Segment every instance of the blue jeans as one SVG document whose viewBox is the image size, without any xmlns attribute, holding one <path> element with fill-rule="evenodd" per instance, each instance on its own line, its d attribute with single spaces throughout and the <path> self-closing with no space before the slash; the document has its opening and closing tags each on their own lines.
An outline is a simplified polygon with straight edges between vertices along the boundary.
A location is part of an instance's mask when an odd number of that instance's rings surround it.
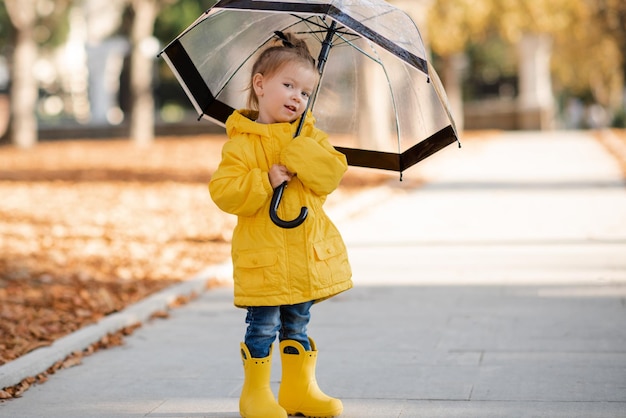
<svg viewBox="0 0 626 418">
<path fill-rule="evenodd" d="M 245 336 L 245 343 L 249 350 L 252 358 L 264 358 L 270 355 L 270 348 L 276 338 L 277 332 L 279 337 L 279 341 L 288 340 L 294 340 L 302 344 L 306 351 L 310 351 L 311 349 L 307 334 L 307 328 L 310 318 L 310 309 L 313 304 L 313 301 L 293 305 L 250 307 L 247 308 L 246 322 L 248 325 Z"/>
</svg>

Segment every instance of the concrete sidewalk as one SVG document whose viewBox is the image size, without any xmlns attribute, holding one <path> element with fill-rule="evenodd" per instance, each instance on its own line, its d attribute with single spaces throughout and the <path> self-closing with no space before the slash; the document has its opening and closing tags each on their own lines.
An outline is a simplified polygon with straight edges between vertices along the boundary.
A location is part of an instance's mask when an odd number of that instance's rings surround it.
<svg viewBox="0 0 626 418">
<path fill-rule="evenodd" d="M 615 162 L 591 136 L 577 132 L 505 133 L 491 139 L 465 143 L 462 151 L 449 147 L 415 168 L 430 181 L 424 188 L 382 187 L 343 211 L 337 222 L 349 247 L 356 288 L 314 307 L 309 331 L 319 346 L 318 381 L 325 391 L 344 400 L 344 417 L 626 417 L 626 189 Z M 0 404 L 0 417 L 238 417 L 238 397 L 242 383 L 242 370 L 237 347 L 245 329 L 244 311 L 232 307 L 232 288 L 209 291 L 188 305 L 172 311 L 170 318 L 147 323 L 126 340 L 126 345 L 87 357 L 82 365 L 58 372 L 45 384 L 32 387 L 20 398 Z M 276 360 L 272 380 L 276 391 L 280 376 L 280 362 Z"/>
</svg>

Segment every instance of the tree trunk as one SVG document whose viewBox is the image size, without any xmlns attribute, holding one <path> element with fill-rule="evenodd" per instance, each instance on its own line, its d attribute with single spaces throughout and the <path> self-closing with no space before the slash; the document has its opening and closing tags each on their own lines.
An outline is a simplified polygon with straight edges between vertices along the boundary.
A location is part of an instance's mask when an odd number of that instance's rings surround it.
<svg viewBox="0 0 626 418">
<path fill-rule="evenodd" d="M 442 57 L 443 64 L 441 73 L 442 77 L 442 83 L 444 86 L 450 107 L 451 112 L 458 132 L 462 132 L 464 128 L 464 115 L 462 91 L 462 69 L 465 58 L 462 53 L 455 54 Z"/>
<path fill-rule="evenodd" d="M 158 0 L 133 0 L 134 17 L 131 32 L 131 42 L 132 46 L 131 53 L 130 77 L 131 97 L 131 111 L 130 132 L 131 138 L 137 145 L 144 146 L 150 145 L 154 141 L 155 106 L 152 91 L 154 62 L 158 47 L 154 48 L 154 44 L 152 36 L 155 22 L 159 8 Z"/>
<path fill-rule="evenodd" d="M 550 60 L 552 52 L 552 39 L 548 34 L 524 34 L 518 46 L 519 60 L 519 127 L 524 130 L 544 130 L 552 128 L 554 115 L 554 99 L 550 71 Z"/>
<path fill-rule="evenodd" d="M 391 151 L 388 145 L 393 143 L 393 135 L 394 129 L 392 126 L 390 116 L 392 112 L 387 83 L 382 67 L 368 58 L 363 57 L 359 68 L 358 81 L 359 107 L 357 135 L 359 147 Z"/>
<path fill-rule="evenodd" d="M 36 109 L 38 94 L 38 85 L 33 73 L 37 57 L 37 46 L 33 35 L 36 18 L 36 0 L 6 0 L 5 5 L 11 21 L 16 30 L 16 43 L 13 55 L 11 72 L 12 82 L 10 96 L 11 117 L 10 126 L 12 143 L 21 148 L 29 148 L 34 146 L 38 139 Z"/>
</svg>

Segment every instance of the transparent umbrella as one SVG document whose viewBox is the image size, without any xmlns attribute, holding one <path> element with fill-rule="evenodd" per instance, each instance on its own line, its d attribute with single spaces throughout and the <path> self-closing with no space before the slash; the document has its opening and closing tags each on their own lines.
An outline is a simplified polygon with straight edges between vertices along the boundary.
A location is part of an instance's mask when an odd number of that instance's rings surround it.
<svg viewBox="0 0 626 418">
<path fill-rule="evenodd" d="M 444 90 L 436 73 L 427 58 L 426 48 L 416 25 L 406 13 L 381 0 L 322 0 L 280 1 L 224 0 L 218 2 L 198 18 L 191 26 L 165 47 L 161 54 L 172 70 L 200 117 L 223 125 L 234 110 L 245 107 L 245 91 L 249 82 L 251 67 L 260 51 L 275 37 L 277 31 L 292 32 L 305 39 L 313 54 L 318 57 L 318 69 L 321 75 L 317 90 L 309 102 L 315 113 L 318 127 L 328 133 L 333 147 L 345 154 L 349 165 L 401 172 L 459 139 Z M 270 209 L 272 219 L 281 227 L 298 226 L 306 216 L 305 207 L 295 221 L 281 221 L 275 212 L 285 187 L 278 187 Z"/>
</svg>

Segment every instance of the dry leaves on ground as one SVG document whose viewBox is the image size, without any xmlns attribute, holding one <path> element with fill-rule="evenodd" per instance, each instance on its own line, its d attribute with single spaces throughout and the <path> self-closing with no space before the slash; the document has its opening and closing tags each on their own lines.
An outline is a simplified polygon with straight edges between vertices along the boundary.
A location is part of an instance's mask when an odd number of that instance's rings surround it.
<svg viewBox="0 0 626 418">
<path fill-rule="evenodd" d="M 138 149 L 128 141 L 79 141 L 42 143 L 34 149 L 26 151 L 7 146 L 0 148 L 0 327 L 0 364 L 5 363 L 97 320 L 172 284 L 190 277 L 208 265 L 226 260 L 229 253 L 229 234 L 235 220 L 217 209 L 210 200 L 206 184 L 217 163 L 223 137 L 178 140 L 162 140 L 149 149 Z"/>
</svg>

